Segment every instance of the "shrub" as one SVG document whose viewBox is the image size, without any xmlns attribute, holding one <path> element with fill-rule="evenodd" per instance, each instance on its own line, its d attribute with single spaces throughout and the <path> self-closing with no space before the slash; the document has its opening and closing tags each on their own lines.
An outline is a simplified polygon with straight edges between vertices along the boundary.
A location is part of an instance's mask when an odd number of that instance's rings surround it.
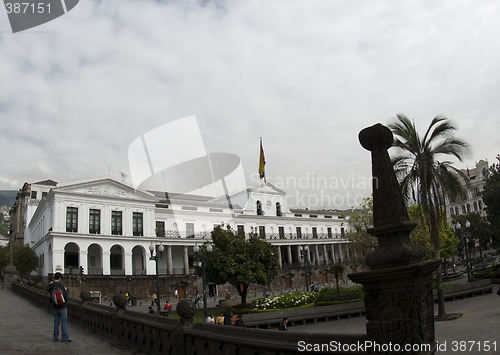
<svg viewBox="0 0 500 355">
<path fill-rule="evenodd" d="M 362 286 L 347 288 L 340 288 L 338 293 L 336 288 L 328 287 L 322 289 L 319 293 L 317 301 L 320 302 L 346 301 L 362 299 L 363 297 Z"/>
</svg>

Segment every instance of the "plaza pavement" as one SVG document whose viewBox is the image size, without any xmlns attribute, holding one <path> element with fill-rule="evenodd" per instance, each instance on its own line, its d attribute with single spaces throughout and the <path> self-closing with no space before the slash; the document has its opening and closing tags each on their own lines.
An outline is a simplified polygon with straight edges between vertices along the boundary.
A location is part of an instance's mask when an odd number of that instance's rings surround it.
<svg viewBox="0 0 500 355">
<path fill-rule="evenodd" d="M 90 332 L 68 321 L 68 331 L 69 337 L 72 341 L 70 343 L 53 341 L 53 315 L 47 308 L 38 307 L 29 301 L 17 295 L 8 288 L 1 288 L 0 293 L 0 355 L 21 354 L 35 354 L 39 355 L 54 354 L 102 355 L 109 354 L 116 354 L 120 355 L 131 354 L 138 355 L 142 353 L 120 343 L 119 341 Z"/>
<path fill-rule="evenodd" d="M 65 354 L 93 355 L 120 354 L 145 354 L 111 338 L 100 336 L 68 321 L 68 331 L 71 343 L 54 342 L 52 338 L 53 328 L 53 316 L 46 308 L 37 307 L 29 301 L 13 293 L 10 289 L 2 288 L 0 292 L 0 355 L 15 354 L 38 354 L 43 355 L 58 352 Z M 454 301 L 446 302 L 446 313 L 462 313 L 461 317 L 455 320 L 436 322 L 435 327 L 436 340 L 443 350 L 446 345 L 446 351 L 439 351 L 435 353 L 440 355 L 451 354 L 470 354 L 479 355 L 500 354 L 500 298 L 496 293 L 498 286 L 494 285 L 493 293 Z M 353 318 L 327 322 L 309 323 L 302 325 L 293 325 L 289 327 L 289 332 L 311 332 L 353 334 L 365 333 L 366 317 L 355 317 Z M 131 311 L 147 312 L 150 302 L 139 299 L 137 307 L 128 307 Z M 467 343 L 467 348 L 473 344 L 474 348 L 463 352 L 452 351 L 453 345 L 460 345 L 461 341 L 472 341 L 476 343 Z M 218 301 L 211 298 L 207 303 L 209 307 L 215 306 Z M 484 351 L 485 341 L 489 341 L 491 351 Z M 176 304 L 176 299 L 171 299 L 174 311 Z"/>
<path fill-rule="evenodd" d="M 483 295 L 446 302 L 445 309 L 448 314 L 461 313 L 461 317 L 454 320 L 435 322 L 435 337 L 442 351 L 437 350 L 436 355 L 455 354 L 487 355 L 500 354 L 500 296 L 496 295 L 499 285 L 494 285 L 493 292 Z M 353 334 L 361 334 L 366 333 L 366 317 L 354 317 L 336 321 L 309 323 L 302 325 L 294 325 L 289 327 L 289 332 L 311 332 Z M 466 351 L 453 351 L 453 347 L 458 346 L 457 350 L 461 350 L 459 345 L 466 346 Z M 485 347 L 488 343 L 491 347 L 490 351 L 485 351 Z M 437 315 L 437 303 L 433 309 Z M 494 347 L 496 341 L 496 352 Z"/>
</svg>

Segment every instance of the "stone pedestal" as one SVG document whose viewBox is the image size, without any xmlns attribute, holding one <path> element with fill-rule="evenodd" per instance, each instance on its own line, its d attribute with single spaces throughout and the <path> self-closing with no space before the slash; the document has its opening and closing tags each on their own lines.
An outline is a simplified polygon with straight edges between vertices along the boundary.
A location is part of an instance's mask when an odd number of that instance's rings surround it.
<svg viewBox="0 0 500 355">
<path fill-rule="evenodd" d="M 7 265 L 4 271 L 4 286 L 10 288 L 12 284 L 15 280 L 17 278 L 19 278 L 19 273 L 17 270 L 14 265 Z"/>
<path fill-rule="evenodd" d="M 356 273 L 348 275 L 352 281 L 363 285 L 364 291 L 367 323 L 366 328 L 368 340 L 380 346 L 386 346 L 390 344 L 404 348 L 405 344 L 414 345 L 428 344 L 428 349 L 417 349 L 413 351 L 397 351 L 393 353 L 418 354 L 433 354 L 435 350 L 433 298 L 431 284 L 433 271 L 437 268 L 439 261 L 433 260 L 416 264 Z M 382 352 L 375 348 L 367 350 L 372 354 L 381 353 L 385 354 L 392 353 L 384 348 Z"/>
</svg>

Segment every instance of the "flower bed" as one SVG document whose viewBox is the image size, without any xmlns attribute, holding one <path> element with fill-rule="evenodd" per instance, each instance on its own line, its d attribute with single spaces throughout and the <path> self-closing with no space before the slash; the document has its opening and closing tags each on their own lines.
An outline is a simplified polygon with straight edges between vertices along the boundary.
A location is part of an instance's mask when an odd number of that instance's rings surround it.
<svg viewBox="0 0 500 355">
<path fill-rule="evenodd" d="M 274 296 L 270 296 L 262 298 L 255 300 L 250 304 L 253 309 L 267 310 L 274 309 L 284 309 L 295 308 L 305 306 L 310 304 L 314 304 L 317 298 L 317 292 L 310 291 L 308 292 L 299 292 L 293 293 Z"/>
</svg>

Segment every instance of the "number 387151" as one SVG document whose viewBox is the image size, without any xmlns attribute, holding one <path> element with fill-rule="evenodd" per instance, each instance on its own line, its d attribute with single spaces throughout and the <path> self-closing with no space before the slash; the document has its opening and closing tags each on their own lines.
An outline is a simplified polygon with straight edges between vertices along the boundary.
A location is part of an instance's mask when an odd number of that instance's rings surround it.
<svg viewBox="0 0 500 355">
<path fill-rule="evenodd" d="M 51 13 L 51 6 L 50 2 L 46 3 L 40 2 L 36 3 L 18 2 L 10 2 L 4 4 L 8 14 L 14 13 L 15 14 L 34 14 Z"/>
</svg>

